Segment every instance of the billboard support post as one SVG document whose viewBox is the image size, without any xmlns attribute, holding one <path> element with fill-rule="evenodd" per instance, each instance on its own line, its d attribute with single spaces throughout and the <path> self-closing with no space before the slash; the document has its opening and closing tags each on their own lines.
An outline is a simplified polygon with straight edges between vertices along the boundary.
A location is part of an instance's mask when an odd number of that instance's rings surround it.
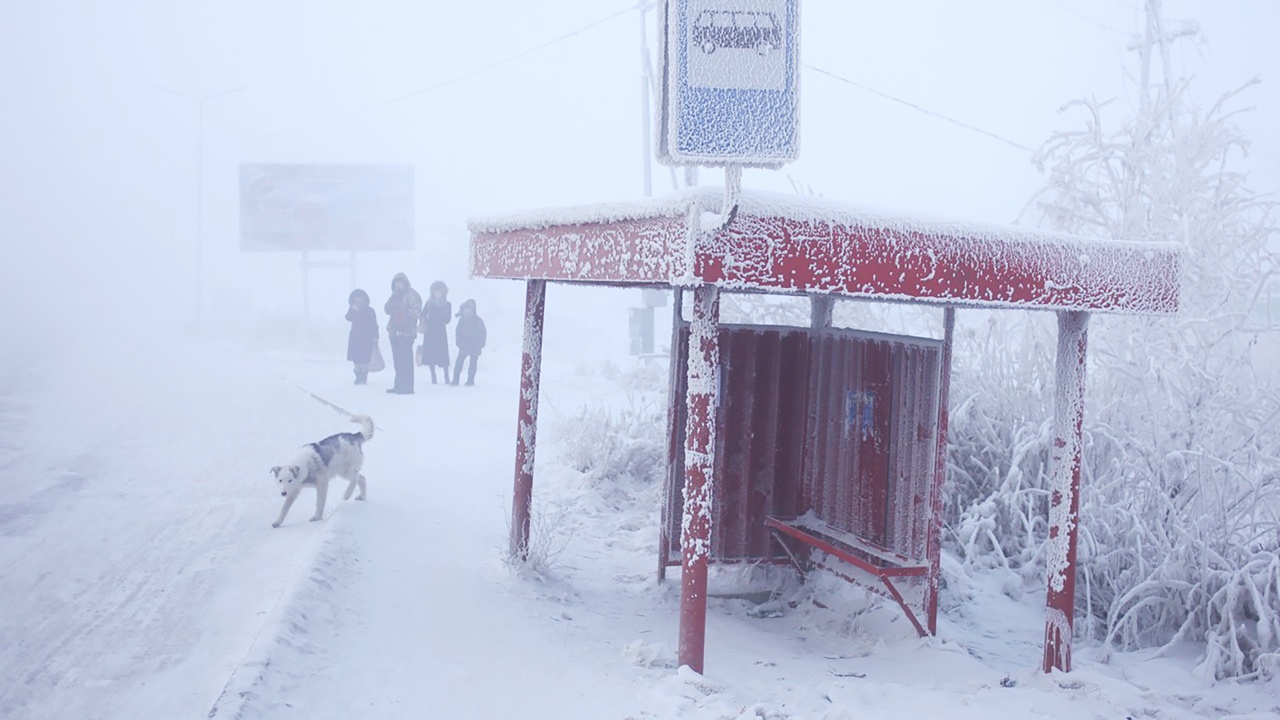
<svg viewBox="0 0 1280 720">
<path fill-rule="evenodd" d="M 316 261 L 310 259 L 309 251 L 303 250 L 301 254 L 300 267 L 303 273 L 302 284 L 302 305 L 304 318 L 310 319 L 310 273 L 312 269 L 348 269 L 350 273 L 350 287 L 354 290 L 357 286 L 357 254 L 354 250 L 349 252 L 348 260 L 342 261 Z"/>
</svg>

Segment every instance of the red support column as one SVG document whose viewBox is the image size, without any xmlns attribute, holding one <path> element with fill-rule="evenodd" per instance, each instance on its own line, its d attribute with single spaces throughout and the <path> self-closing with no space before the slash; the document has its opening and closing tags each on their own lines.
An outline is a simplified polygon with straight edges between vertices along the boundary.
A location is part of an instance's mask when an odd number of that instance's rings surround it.
<svg viewBox="0 0 1280 720">
<path fill-rule="evenodd" d="M 533 475 L 535 452 L 546 281 L 542 280 L 530 280 L 527 284 L 522 363 L 516 446 L 515 473 L 509 553 L 522 560 L 527 558 L 529 544 Z"/>
<path fill-rule="evenodd" d="M 947 446 L 949 419 L 949 392 L 955 319 L 955 309 L 949 306 L 944 309 L 944 334 L 940 360 L 938 394 L 936 452 L 934 477 L 930 490 L 930 511 L 926 549 L 926 555 L 929 566 L 925 599 L 927 628 L 930 635 L 937 635 L 938 596 L 940 591 L 940 563 L 944 505 L 943 498 L 947 460 Z"/>
<path fill-rule="evenodd" d="M 1054 425 L 1054 443 L 1051 451 L 1049 529 L 1047 556 L 1048 581 L 1043 671 L 1050 672 L 1054 667 L 1068 673 L 1071 668 L 1071 653 L 1073 634 L 1080 480 L 1083 441 L 1082 432 L 1085 393 L 1088 313 L 1076 311 L 1058 313 L 1058 337 Z"/>
<path fill-rule="evenodd" d="M 685 480 L 683 492 L 681 597 L 678 662 L 702 674 L 704 661 L 708 562 L 710 550 L 713 464 L 715 441 L 715 409 L 717 404 L 719 369 L 719 306 L 718 289 L 714 286 L 700 286 L 694 289 L 693 311 L 690 326 L 687 379 L 688 410 L 686 423 Z"/>
</svg>

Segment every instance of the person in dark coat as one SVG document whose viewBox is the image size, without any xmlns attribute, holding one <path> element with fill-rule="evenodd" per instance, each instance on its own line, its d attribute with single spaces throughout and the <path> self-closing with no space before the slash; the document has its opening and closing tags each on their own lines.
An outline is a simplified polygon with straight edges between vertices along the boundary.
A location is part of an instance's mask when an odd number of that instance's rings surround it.
<svg viewBox="0 0 1280 720">
<path fill-rule="evenodd" d="M 370 298 L 364 290 L 356 289 L 349 294 L 349 307 L 345 319 L 351 323 L 347 348 L 347 360 L 353 363 L 356 384 L 366 385 L 370 362 L 379 337 L 376 313 L 370 305 Z"/>
<path fill-rule="evenodd" d="M 458 385 L 465 358 L 471 359 L 466 386 L 473 386 L 477 367 L 478 357 L 486 343 L 487 335 L 485 324 L 476 312 L 476 303 L 474 299 L 468 299 L 461 306 L 458 315 L 459 320 L 455 330 L 455 338 L 458 354 L 451 385 Z"/>
<path fill-rule="evenodd" d="M 452 320 L 452 307 L 447 298 L 448 289 L 444 282 L 436 281 L 431 284 L 429 295 L 422 309 L 420 327 L 424 337 L 421 349 L 421 364 L 430 367 L 432 384 L 437 384 L 436 368 L 441 367 L 445 382 L 449 383 L 449 351 L 446 327 Z"/>
<path fill-rule="evenodd" d="M 392 350 L 395 374 L 394 385 L 386 392 L 397 394 L 414 394 L 414 382 L 413 345 L 417 335 L 417 328 L 422 302 L 420 295 L 412 287 L 405 273 L 399 273 L 394 276 L 392 283 L 392 294 L 386 303 L 384 309 L 388 317 L 387 328 Z"/>
</svg>

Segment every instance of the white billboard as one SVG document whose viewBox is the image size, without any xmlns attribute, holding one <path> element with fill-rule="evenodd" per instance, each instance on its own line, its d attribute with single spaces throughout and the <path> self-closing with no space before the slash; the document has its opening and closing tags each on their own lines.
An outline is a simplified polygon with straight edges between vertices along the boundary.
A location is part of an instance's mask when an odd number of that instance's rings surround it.
<svg viewBox="0 0 1280 720">
<path fill-rule="evenodd" d="M 240 207 L 241 251 L 405 251 L 414 248 L 414 167 L 407 165 L 241 164 L 240 169 Z"/>
</svg>

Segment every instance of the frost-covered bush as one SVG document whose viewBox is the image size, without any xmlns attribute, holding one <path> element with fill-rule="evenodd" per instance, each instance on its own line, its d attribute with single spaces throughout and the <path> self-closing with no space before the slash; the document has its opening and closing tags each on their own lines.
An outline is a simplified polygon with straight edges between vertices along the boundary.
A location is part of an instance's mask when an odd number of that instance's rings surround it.
<svg viewBox="0 0 1280 720">
<path fill-rule="evenodd" d="M 1246 177 L 1231 168 L 1249 142 L 1230 124 L 1232 93 L 1205 110 L 1194 106 L 1186 83 L 1169 80 L 1158 87 L 1142 87 L 1138 112 L 1114 130 L 1106 130 L 1104 103 L 1085 99 L 1067 107 L 1084 115 L 1084 128 L 1056 134 L 1035 158 L 1049 180 L 1033 206 L 1051 227 L 1085 236 L 1180 243 L 1185 251 L 1181 313 L 1175 318 L 1094 317 L 1091 324 L 1077 592 L 1077 630 L 1119 648 L 1166 646 L 1183 641 L 1206 642 L 1205 670 L 1212 677 L 1263 675 L 1280 666 L 1280 382 L 1280 358 L 1264 356 L 1244 321 L 1257 288 L 1276 265 L 1266 246 L 1275 230 L 1269 202 L 1248 191 Z M 1008 564 L 1026 575 L 1042 572 L 1052 390 L 1034 384 L 1052 378 L 1053 334 L 1050 325 L 992 320 L 982 341 L 962 334 L 956 352 L 948 494 L 948 541 L 967 565 Z"/>
<path fill-rule="evenodd" d="M 556 574 L 558 557 L 572 545 L 575 534 L 593 527 L 583 519 L 606 512 L 619 523 L 613 529 L 632 533 L 649 522 L 645 519 L 635 520 L 634 515 L 651 516 L 656 526 L 656 499 L 665 467 L 666 371 L 664 363 L 642 364 L 627 369 L 607 362 L 576 368 L 583 381 L 602 379 L 622 391 L 627 403 L 620 408 L 598 401 L 583 406 L 575 415 L 557 418 L 546 439 L 556 452 L 551 458 L 574 473 L 558 472 L 543 480 L 537 501 L 533 503 L 527 557 L 519 558 L 504 554 L 504 561 L 520 576 L 545 580 Z"/>
<path fill-rule="evenodd" d="M 605 481 L 634 481 L 647 484 L 661 480 L 665 471 L 666 453 L 665 429 L 667 409 L 660 399 L 648 393 L 628 392 L 629 402 L 627 407 L 619 409 L 599 404 L 584 406 L 576 416 L 565 419 L 559 429 L 560 459 L 571 468 L 583 474 L 589 483 L 596 484 Z M 629 374 L 623 383 L 634 382 Z"/>
<path fill-rule="evenodd" d="M 996 313 L 977 318 L 976 326 L 966 316 L 956 327 L 948 460 L 948 481 L 943 503 L 952 546 L 969 566 L 1003 566 L 1033 574 L 1040 566 L 1036 562 L 1047 534 L 1048 500 L 1047 484 L 1051 402 L 1053 358 L 1048 347 L 1047 314 L 1021 315 L 1021 326 L 1003 322 Z"/>
<path fill-rule="evenodd" d="M 523 556 L 503 550 L 501 560 L 516 576 L 546 581 L 554 575 L 558 559 L 573 539 L 576 527 L 573 521 L 574 508 L 564 503 L 544 502 L 534 503 L 531 509 L 528 543 Z M 511 533 L 511 514 L 506 512 L 508 537 Z"/>
</svg>

